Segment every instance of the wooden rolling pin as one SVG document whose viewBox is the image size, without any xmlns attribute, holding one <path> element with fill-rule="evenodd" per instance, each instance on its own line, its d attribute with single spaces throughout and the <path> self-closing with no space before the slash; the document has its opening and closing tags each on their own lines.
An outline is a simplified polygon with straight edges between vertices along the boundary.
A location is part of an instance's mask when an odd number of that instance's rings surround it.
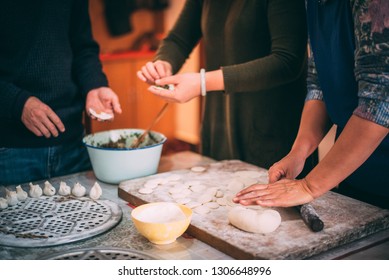
<svg viewBox="0 0 389 280">
<path fill-rule="evenodd" d="M 324 223 L 323 222 L 320 218 L 311 204 L 305 204 L 297 206 L 296 206 L 302 218 L 305 223 L 312 231 L 317 232 L 321 231 L 324 227 Z"/>
</svg>

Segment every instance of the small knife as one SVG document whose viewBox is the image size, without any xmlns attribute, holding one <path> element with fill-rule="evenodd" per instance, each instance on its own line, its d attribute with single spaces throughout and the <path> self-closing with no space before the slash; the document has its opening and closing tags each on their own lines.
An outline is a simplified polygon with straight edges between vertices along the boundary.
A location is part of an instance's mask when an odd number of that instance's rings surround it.
<svg viewBox="0 0 389 280">
<path fill-rule="evenodd" d="M 318 215 L 312 205 L 307 203 L 302 205 L 296 206 L 296 207 L 305 223 L 312 231 L 317 232 L 321 231 L 324 227 L 324 223 L 323 222 Z"/>
</svg>

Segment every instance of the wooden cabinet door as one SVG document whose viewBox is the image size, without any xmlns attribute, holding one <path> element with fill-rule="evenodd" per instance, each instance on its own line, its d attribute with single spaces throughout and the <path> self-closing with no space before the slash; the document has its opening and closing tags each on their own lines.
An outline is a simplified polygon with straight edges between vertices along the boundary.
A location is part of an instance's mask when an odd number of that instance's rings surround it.
<svg viewBox="0 0 389 280">
<path fill-rule="evenodd" d="M 106 130 L 126 128 L 138 128 L 145 129 L 149 126 L 153 119 L 166 102 L 152 94 L 147 89 L 149 85 L 141 81 L 137 78 L 136 73 L 143 65 L 152 59 L 153 53 L 148 55 L 141 55 L 131 54 L 119 57 L 102 58 L 103 67 L 108 79 L 110 87 L 118 94 L 122 109 L 122 114 L 116 114 L 115 119 L 111 122 L 100 122 L 92 120 L 90 124 L 90 129 L 92 133 Z M 168 109 L 158 123 L 152 129 L 161 133 L 170 138 L 174 138 L 175 124 L 174 120 L 175 114 L 175 104 L 170 104 Z"/>
</svg>

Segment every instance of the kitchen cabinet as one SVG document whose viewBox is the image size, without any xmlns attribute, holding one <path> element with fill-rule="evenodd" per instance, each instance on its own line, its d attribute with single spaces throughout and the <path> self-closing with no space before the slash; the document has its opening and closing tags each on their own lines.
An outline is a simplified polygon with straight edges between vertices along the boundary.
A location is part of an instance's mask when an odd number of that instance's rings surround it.
<svg viewBox="0 0 389 280">
<path fill-rule="evenodd" d="M 118 94 L 122 109 L 122 114 L 116 114 L 115 119 L 111 122 L 100 122 L 92 120 L 88 120 L 87 126 L 92 133 L 106 130 L 126 128 L 139 128 L 146 129 L 150 124 L 165 102 L 161 99 L 151 94 L 147 89 L 149 85 L 141 81 L 137 78 L 136 73 L 142 66 L 153 58 L 155 52 L 127 52 L 118 54 L 105 54 L 101 55 L 101 60 L 103 65 L 103 69 L 107 76 L 111 88 Z M 171 104 L 161 120 L 151 129 L 162 133 L 169 138 L 174 138 L 175 124 L 174 120 L 175 112 L 175 105 Z"/>
</svg>

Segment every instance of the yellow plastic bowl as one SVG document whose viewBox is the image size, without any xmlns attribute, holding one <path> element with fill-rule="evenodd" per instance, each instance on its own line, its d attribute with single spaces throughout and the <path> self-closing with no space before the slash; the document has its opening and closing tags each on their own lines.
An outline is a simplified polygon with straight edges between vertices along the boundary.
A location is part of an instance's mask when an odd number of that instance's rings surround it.
<svg viewBox="0 0 389 280">
<path fill-rule="evenodd" d="M 150 203 L 139 206 L 132 210 L 131 214 L 132 220 L 139 233 L 145 237 L 151 242 L 155 244 L 169 244 L 173 242 L 184 233 L 190 224 L 192 213 L 191 209 L 183 205 L 171 202 L 158 202 L 154 203 Z"/>
</svg>

